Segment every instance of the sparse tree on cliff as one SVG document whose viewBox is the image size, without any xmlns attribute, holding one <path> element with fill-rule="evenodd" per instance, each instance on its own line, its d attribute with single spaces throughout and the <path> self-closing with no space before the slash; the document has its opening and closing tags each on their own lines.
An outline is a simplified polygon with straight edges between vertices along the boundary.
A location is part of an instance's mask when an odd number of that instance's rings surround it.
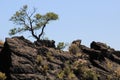
<svg viewBox="0 0 120 80">
<path fill-rule="evenodd" d="M 42 15 L 38 13 L 36 13 L 36 9 L 32 10 L 34 11 L 30 13 L 29 11 L 28 13 L 28 9 L 27 5 L 24 5 L 19 11 L 15 11 L 17 12 L 10 18 L 10 21 L 12 21 L 15 23 L 13 24 L 20 25 L 20 27 L 11 29 L 9 33 L 9 35 L 16 35 L 14 34 L 26 31 L 30 31 L 32 35 L 35 39 L 37 39 L 38 42 L 40 40 L 42 35 L 43 35 L 45 27 L 46 27 L 46 23 L 47 25 L 50 21 L 55 20 L 59 19 L 58 18 L 58 15 L 52 12 L 47 13 L 44 15 Z M 35 30 L 39 30 L 40 28 L 41 30 L 38 35 L 36 33 L 35 35 Z"/>
</svg>

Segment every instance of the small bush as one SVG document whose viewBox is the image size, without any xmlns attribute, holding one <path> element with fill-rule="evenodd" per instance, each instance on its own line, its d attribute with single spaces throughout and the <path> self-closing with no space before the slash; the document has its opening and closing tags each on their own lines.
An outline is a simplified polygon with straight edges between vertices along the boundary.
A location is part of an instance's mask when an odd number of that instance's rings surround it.
<svg viewBox="0 0 120 80">
<path fill-rule="evenodd" d="M 46 55 L 47 59 L 50 61 L 54 61 L 54 57 L 53 57 L 51 52 L 47 52 Z"/>
<path fill-rule="evenodd" d="M 107 60 L 106 65 L 106 67 L 110 70 L 112 70 L 113 65 L 112 62 L 111 62 Z"/>
<path fill-rule="evenodd" d="M 5 74 L 5 73 L 0 72 L 0 80 L 5 80 L 7 78 Z"/>
<path fill-rule="evenodd" d="M 65 67 L 64 69 L 57 74 L 57 77 L 60 79 L 68 78 L 70 80 L 74 80 L 75 76 L 76 77 L 74 73 L 73 74 L 73 70 L 69 67 Z"/>
<path fill-rule="evenodd" d="M 69 61 L 66 61 L 65 63 L 65 67 L 63 69 L 63 71 L 62 69 L 59 73 L 58 71 L 57 77 L 61 80 L 65 79 L 66 80 L 78 80 L 75 74 L 74 73 L 72 66 L 71 66 Z"/>
<path fill-rule="evenodd" d="M 74 69 L 74 73 L 77 75 L 81 76 L 81 80 L 98 80 L 99 75 L 92 69 L 86 66 L 87 62 L 86 64 L 86 60 L 83 60 L 81 59 L 77 61 L 73 64 Z"/>
<path fill-rule="evenodd" d="M 40 64 L 43 60 L 42 56 L 41 55 L 37 55 L 37 63 Z"/>
<path fill-rule="evenodd" d="M 45 76 L 49 68 L 47 64 L 45 65 L 43 65 L 42 68 L 43 74 L 44 72 Z"/>
<path fill-rule="evenodd" d="M 107 75 L 107 80 L 112 80 L 113 76 L 111 75 Z"/>
<path fill-rule="evenodd" d="M 57 49 L 61 50 L 65 48 L 68 44 L 63 42 L 59 42 L 57 45 Z"/>
<path fill-rule="evenodd" d="M 72 44 L 69 48 L 69 52 L 75 54 L 77 54 L 79 52 L 79 48 L 76 44 Z"/>
<path fill-rule="evenodd" d="M 120 67 L 117 67 L 115 71 L 116 76 L 120 78 Z"/>
<path fill-rule="evenodd" d="M 63 79 L 64 75 L 65 75 L 64 72 L 65 71 L 60 71 L 57 75 L 57 76 L 59 79 Z"/>
<path fill-rule="evenodd" d="M 90 69 L 86 69 L 85 73 L 84 71 L 83 77 L 87 79 L 88 80 L 98 80 L 98 76 L 94 71 Z"/>
</svg>

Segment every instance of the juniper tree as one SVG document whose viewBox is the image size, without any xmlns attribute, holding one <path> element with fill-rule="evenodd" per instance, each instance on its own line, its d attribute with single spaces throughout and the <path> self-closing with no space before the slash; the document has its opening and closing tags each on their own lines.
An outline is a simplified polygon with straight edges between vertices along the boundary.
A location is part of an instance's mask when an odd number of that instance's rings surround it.
<svg viewBox="0 0 120 80">
<path fill-rule="evenodd" d="M 28 7 L 29 6 L 25 5 L 18 11 L 16 11 L 16 13 L 10 18 L 10 22 L 11 20 L 14 24 L 19 25 L 20 25 L 20 27 L 11 29 L 9 33 L 9 35 L 16 35 L 14 34 L 22 32 L 27 31 L 31 32 L 32 36 L 38 41 L 40 40 L 42 35 L 43 35 L 45 27 L 46 27 L 46 23 L 47 25 L 50 21 L 55 20 L 59 19 L 58 18 L 58 15 L 52 12 L 49 12 L 44 15 L 42 15 L 38 13 L 36 13 L 36 11 L 35 7 L 31 13 L 29 12 L 28 11 Z M 35 30 L 40 30 L 39 34 L 35 34 Z"/>
</svg>

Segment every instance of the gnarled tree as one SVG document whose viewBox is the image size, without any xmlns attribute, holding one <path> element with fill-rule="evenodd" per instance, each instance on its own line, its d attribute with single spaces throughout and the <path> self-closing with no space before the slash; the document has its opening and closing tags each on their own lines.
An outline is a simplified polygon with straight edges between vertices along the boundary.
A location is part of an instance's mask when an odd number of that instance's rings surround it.
<svg viewBox="0 0 120 80">
<path fill-rule="evenodd" d="M 10 18 L 10 21 L 12 21 L 15 23 L 13 24 L 20 25 L 20 27 L 11 29 L 9 33 L 9 35 L 15 35 L 17 33 L 26 31 L 30 31 L 32 35 L 35 39 L 37 39 L 38 42 L 40 40 L 42 35 L 43 35 L 45 27 L 46 27 L 46 23 L 47 25 L 49 21 L 56 20 L 58 19 L 58 15 L 52 12 L 47 13 L 44 15 L 42 15 L 38 13 L 36 13 L 36 9 L 33 9 L 33 12 L 29 13 L 28 14 L 28 9 L 27 5 L 24 5 L 19 11 L 15 11 L 17 12 Z M 38 30 L 41 29 L 40 33 L 38 34 L 39 35 L 35 34 L 35 30 Z"/>
</svg>

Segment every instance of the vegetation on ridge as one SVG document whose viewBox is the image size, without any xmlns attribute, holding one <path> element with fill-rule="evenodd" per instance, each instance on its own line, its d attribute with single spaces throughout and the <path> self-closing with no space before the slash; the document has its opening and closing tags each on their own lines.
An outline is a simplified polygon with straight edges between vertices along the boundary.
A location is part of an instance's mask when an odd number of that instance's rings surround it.
<svg viewBox="0 0 120 80">
<path fill-rule="evenodd" d="M 52 12 L 49 12 L 44 15 L 42 15 L 38 13 L 36 13 L 36 9 L 34 8 L 33 12 L 29 13 L 28 10 L 28 6 L 26 5 L 24 5 L 23 8 L 22 7 L 19 11 L 15 11 L 17 12 L 11 17 L 10 21 L 12 21 L 15 23 L 13 24 L 20 25 L 20 27 L 18 28 L 14 28 L 10 30 L 9 35 L 16 35 L 14 34 L 26 31 L 30 31 L 32 35 L 36 40 L 37 38 L 37 41 L 39 41 L 44 32 L 44 30 L 46 26 L 46 23 L 47 25 L 50 21 L 55 20 L 59 19 L 58 18 L 58 15 Z M 35 34 L 35 30 L 38 30 L 41 29 L 41 33 L 40 31 L 38 35 Z"/>
</svg>

